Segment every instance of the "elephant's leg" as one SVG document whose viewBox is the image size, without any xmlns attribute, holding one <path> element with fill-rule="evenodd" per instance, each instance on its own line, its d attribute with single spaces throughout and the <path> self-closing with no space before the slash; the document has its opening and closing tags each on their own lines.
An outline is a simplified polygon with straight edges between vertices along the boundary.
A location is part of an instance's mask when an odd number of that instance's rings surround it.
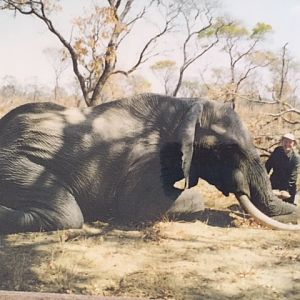
<svg viewBox="0 0 300 300">
<path fill-rule="evenodd" d="M 204 201 L 203 197 L 198 188 L 192 188 L 182 191 L 180 194 L 174 202 L 167 212 L 167 214 L 173 215 L 174 214 L 182 214 L 195 213 L 204 210 Z"/>
<path fill-rule="evenodd" d="M 0 205 L 0 234 L 5 234 L 23 232 L 49 231 L 61 229 L 81 228 L 83 224 L 83 217 L 80 209 L 72 195 L 65 191 L 64 192 L 60 191 L 54 199 L 49 196 L 43 199 L 43 201 L 39 202 L 37 206 L 23 207 L 19 209 L 13 209 Z"/>
<path fill-rule="evenodd" d="M 182 190 L 169 186 L 171 187 L 164 188 L 154 184 L 147 186 L 145 182 L 144 186 L 139 185 L 125 198 L 123 197 L 119 204 L 119 215 L 123 220 L 148 221 L 153 221 L 159 219 L 167 214 L 171 216 L 198 212 L 204 210 L 203 198 L 199 190 L 196 188 L 186 190 Z"/>
<path fill-rule="evenodd" d="M 182 190 L 178 189 L 173 186 L 173 177 L 179 177 L 179 175 L 174 174 L 162 165 L 161 160 L 155 157 L 148 161 L 140 160 L 139 163 L 132 164 L 132 168 L 121 183 L 120 188 L 115 195 L 120 195 L 116 200 L 117 203 L 116 208 L 117 221 L 129 220 L 140 221 L 154 221 L 159 219 L 169 212 L 171 215 L 184 213 L 195 212 L 203 210 L 203 202 L 199 190 L 195 188 L 186 190 Z"/>
<path fill-rule="evenodd" d="M 203 198 L 200 192 L 197 188 L 182 190 L 171 187 L 166 188 L 158 189 L 156 191 L 150 190 L 148 192 L 140 193 L 138 198 L 141 200 L 136 203 L 135 218 L 142 221 L 145 217 L 146 220 L 156 220 L 166 215 L 169 216 L 190 214 L 191 213 L 195 213 L 204 210 L 204 203 Z"/>
<path fill-rule="evenodd" d="M 34 214 L 33 212 L 27 211 L 22 211 L 14 209 L 9 208 L 4 206 L 0 206 L 0 234 L 6 234 L 19 232 L 32 231 L 37 231 L 41 230 L 41 222 L 39 216 Z"/>
</svg>

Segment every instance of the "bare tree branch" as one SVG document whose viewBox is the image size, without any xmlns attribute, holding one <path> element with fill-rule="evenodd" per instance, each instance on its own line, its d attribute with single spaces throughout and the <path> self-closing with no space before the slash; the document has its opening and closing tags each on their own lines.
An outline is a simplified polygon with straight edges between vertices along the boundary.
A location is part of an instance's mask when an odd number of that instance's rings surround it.
<svg viewBox="0 0 300 300">
<path fill-rule="evenodd" d="M 57 29 L 52 22 L 48 13 L 49 6 L 46 9 L 44 0 L 30 0 L 26 1 L 20 0 L 0 0 L 2 9 L 8 9 L 26 15 L 33 15 L 43 22 L 51 32 L 56 36 L 67 51 L 72 62 L 73 71 L 77 78 L 85 101 L 88 106 L 96 105 L 99 101 L 99 96 L 101 91 L 112 74 L 119 73 L 128 74 L 133 72 L 143 63 L 151 57 L 147 52 L 152 44 L 171 29 L 171 23 L 176 16 L 168 20 L 164 29 L 149 40 L 145 45 L 141 51 L 137 61 L 128 71 L 116 70 L 116 63 L 118 58 L 117 53 L 118 48 L 127 35 L 130 33 L 133 26 L 137 21 L 142 19 L 151 5 L 156 3 L 152 0 L 149 4 L 144 6 L 140 13 L 130 20 L 130 13 L 133 9 L 133 4 L 135 0 L 107 0 L 109 11 L 95 6 L 94 12 L 90 16 L 90 23 L 86 21 L 88 17 L 81 19 L 82 24 L 77 26 L 78 31 L 81 25 L 86 29 L 81 31 L 82 37 L 73 37 L 75 40 L 74 46 L 71 38 L 69 42 Z M 94 31 L 88 31 L 86 26 L 93 26 Z M 97 20 L 97 12 L 101 12 L 99 14 Z M 105 12 L 108 15 L 104 16 Z M 89 39 L 92 39 L 91 44 Z M 109 27 L 110 29 L 104 29 Z"/>
<path fill-rule="evenodd" d="M 213 17 L 209 15 L 210 11 L 207 9 L 205 13 L 208 21 L 207 25 L 203 26 L 197 30 L 191 31 L 189 17 L 182 11 L 185 22 L 187 33 L 186 37 L 183 44 L 183 61 L 181 66 L 179 70 L 179 74 L 177 82 L 174 89 L 172 93 L 173 96 L 177 96 L 177 95 L 182 84 L 183 78 L 185 72 L 189 67 L 192 64 L 196 61 L 212 48 L 219 42 L 219 38 L 218 33 L 220 29 L 224 26 L 223 24 L 217 27 L 215 31 L 215 40 L 213 41 L 201 51 L 192 57 L 188 58 L 188 50 L 187 52 L 188 45 L 192 38 L 197 35 L 198 37 L 202 33 L 207 31 L 208 29 L 212 27 L 213 23 Z M 200 11 L 198 8 L 196 11 L 196 18 L 200 18 Z"/>
<path fill-rule="evenodd" d="M 287 109 L 278 113 L 274 114 L 269 114 L 270 116 L 275 117 L 280 117 L 288 113 L 295 113 L 300 115 L 300 110 L 299 110 L 295 108 L 290 108 L 292 109 Z"/>
<path fill-rule="evenodd" d="M 286 59 L 286 52 L 288 43 L 287 43 L 283 46 L 282 51 L 282 55 L 281 60 L 282 64 L 281 67 L 281 71 L 280 86 L 278 96 L 279 100 L 281 100 L 282 99 L 283 91 L 286 81 L 286 79 L 288 71 L 288 63 Z"/>
<path fill-rule="evenodd" d="M 177 14 L 173 16 L 170 19 L 166 20 L 164 28 L 158 33 L 156 35 L 149 39 L 147 43 L 146 43 L 141 51 L 136 63 L 128 70 L 126 71 L 120 70 L 116 70 L 113 74 L 119 73 L 128 75 L 133 72 L 142 64 L 149 60 L 149 57 L 144 57 L 147 55 L 147 51 L 152 44 L 159 38 L 172 29 L 172 23 L 175 18 L 176 20 L 177 15 Z"/>
</svg>

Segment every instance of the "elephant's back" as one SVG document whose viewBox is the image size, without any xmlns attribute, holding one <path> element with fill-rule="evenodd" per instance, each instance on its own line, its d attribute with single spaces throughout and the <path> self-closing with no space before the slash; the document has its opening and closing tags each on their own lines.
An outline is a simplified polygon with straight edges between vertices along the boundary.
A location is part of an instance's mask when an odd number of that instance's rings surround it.
<svg viewBox="0 0 300 300">
<path fill-rule="evenodd" d="M 55 128 L 60 123 L 58 119 L 58 113 L 66 109 L 62 106 L 51 103 L 30 103 L 17 107 L 0 119 L 0 150 L 3 150 L 3 147 L 10 149 L 27 144 L 28 145 L 35 140 L 43 139 L 45 135 L 49 135 L 56 130 Z M 41 126 L 41 122 L 47 122 L 47 120 L 53 120 L 47 124 L 45 126 Z M 57 116 L 55 121 L 52 116 Z"/>
<path fill-rule="evenodd" d="M 65 107 L 54 103 L 48 102 L 41 102 L 37 103 L 27 103 L 17 107 L 13 109 L 3 116 L 0 120 L 0 127 L 1 129 L 8 125 L 10 122 L 19 117 L 28 114 L 40 114 L 46 111 L 49 111 L 56 112 L 65 110 Z"/>
</svg>

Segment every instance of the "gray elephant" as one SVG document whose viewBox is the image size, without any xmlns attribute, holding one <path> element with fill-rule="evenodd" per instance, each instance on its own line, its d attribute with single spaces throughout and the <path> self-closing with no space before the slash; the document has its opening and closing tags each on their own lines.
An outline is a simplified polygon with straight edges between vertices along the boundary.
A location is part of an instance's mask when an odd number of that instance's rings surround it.
<svg viewBox="0 0 300 300">
<path fill-rule="evenodd" d="M 197 192 L 193 188 L 201 177 L 215 186 L 226 195 L 234 193 L 242 206 L 256 218 L 271 227 L 283 229 L 300 230 L 300 225 L 283 223 L 269 217 L 282 215 L 294 220 L 300 214 L 294 205 L 283 202 L 273 195 L 270 183 L 265 169 L 247 131 L 237 115 L 230 106 L 211 101 L 196 99 L 181 99 L 151 94 L 147 94 L 102 104 L 92 108 L 67 108 L 51 103 L 36 103 L 26 104 L 11 111 L 0 120 L 0 234 L 31 231 L 50 231 L 60 229 L 81 228 L 84 222 L 99 220 L 113 220 L 119 222 L 138 222 L 158 219 L 167 213 L 190 212 L 199 210 L 201 201 Z M 185 178 L 185 189 L 174 188 L 174 183 Z"/>
</svg>

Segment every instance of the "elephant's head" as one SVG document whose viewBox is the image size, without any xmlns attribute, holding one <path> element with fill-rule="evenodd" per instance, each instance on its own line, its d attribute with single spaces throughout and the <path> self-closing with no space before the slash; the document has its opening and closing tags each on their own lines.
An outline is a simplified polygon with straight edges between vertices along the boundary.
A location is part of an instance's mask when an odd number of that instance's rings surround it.
<svg viewBox="0 0 300 300">
<path fill-rule="evenodd" d="M 181 140 L 182 164 L 183 173 L 186 180 L 186 189 L 197 184 L 199 178 L 203 179 L 217 187 L 225 196 L 231 193 L 235 194 L 243 208 L 259 221 L 272 228 L 298 230 L 300 229 L 299 225 L 284 224 L 271 218 L 280 215 L 291 215 L 299 213 L 294 205 L 284 202 L 273 195 L 271 185 L 267 173 L 253 144 L 250 135 L 238 116 L 230 105 L 222 104 L 209 101 L 199 101 L 192 104 L 183 121 L 179 131 L 179 139 Z"/>
</svg>

